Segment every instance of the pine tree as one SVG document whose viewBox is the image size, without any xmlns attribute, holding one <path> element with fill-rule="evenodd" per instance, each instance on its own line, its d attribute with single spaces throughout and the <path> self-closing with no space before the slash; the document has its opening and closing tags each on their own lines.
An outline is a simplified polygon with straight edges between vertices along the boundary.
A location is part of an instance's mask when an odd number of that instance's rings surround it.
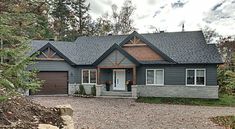
<svg viewBox="0 0 235 129">
<path fill-rule="evenodd" d="M 20 0 L 22 1 L 14 0 L 6 0 L 0 2 L 1 9 L 0 12 L 0 39 L 3 44 L 3 47 L 0 52 L 0 57 L 4 57 L 0 65 L 0 85 L 10 91 L 15 91 L 19 89 L 23 89 L 24 90 L 28 89 L 35 90 L 39 87 L 41 82 L 36 77 L 36 71 L 27 71 L 26 69 L 28 65 L 32 64 L 32 57 L 27 56 L 29 49 L 28 43 L 29 43 L 28 37 L 32 37 L 36 35 L 42 35 L 32 31 L 34 33 L 30 33 L 27 31 L 32 29 L 37 22 L 37 15 L 34 13 L 35 7 L 30 0 Z"/>
<path fill-rule="evenodd" d="M 91 34 L 94 34 L 92 33 L 93 29 L 93 23 L 91 17 L 88 12 L 90 7 L 90 4 L 86 5 L 86 0 L 72 0 L 74 1 L 66 0 L 53 0 L 50 4 L 51 6 L 50 13 L 53 20 L 52 25 L 52 27 L 56 34 L 59 41 L 60 40 L 73 41 L 79 36 L 87 36 Z"/>
<path fill-rule="evenodd" d="M 69 0 L 51 0 L 53 1 L 49 1 L 50 9 L 49 8 L 49 13 L 52 19 L 51 25 L 55 34 L 56 38 L 56 39 L 61 40 L 65 40 L 65 38 L 68 33 L 71 22 L 71 20 L 72 14 L 70 9 L 71 3 Z"/>
</svg>

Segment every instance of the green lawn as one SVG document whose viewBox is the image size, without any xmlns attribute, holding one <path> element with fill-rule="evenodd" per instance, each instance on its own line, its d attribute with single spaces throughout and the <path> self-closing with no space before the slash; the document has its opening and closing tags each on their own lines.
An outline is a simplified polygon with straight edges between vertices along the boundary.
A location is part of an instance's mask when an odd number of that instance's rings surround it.
<svg viewBox="0 0 235 129">
<path fill-rule="evenodd" d="M 235 116 L 219 116 L 211 118 L 210 117 L 211 121 L 212 121 L 217 124 L 221 126 L 223 126 L 230 129 L 235 129 Z"/>
<path fill-rule="evenodd" d="M 167 98 L 149 97 L 140 97 L 135 101 L 144 103 L 161 104 L 172 104 L 187 105 L 191 105 L 208 106 L 228 106 L 235 107 L 235 96 L 223 95 L 222 95 L 218 98 L 220 99 L 200 99 L 182 98 Z"/>
</svg>

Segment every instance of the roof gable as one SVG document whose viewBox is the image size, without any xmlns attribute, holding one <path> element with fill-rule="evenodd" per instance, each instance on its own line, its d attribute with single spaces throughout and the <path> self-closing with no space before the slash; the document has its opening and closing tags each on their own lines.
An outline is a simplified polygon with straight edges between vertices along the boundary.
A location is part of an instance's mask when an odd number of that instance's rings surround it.
<svg viewBox="0 0 235 129">
<path fill-rule="evenodd" d="M 44 50 L 39 52 L 41 53 L 38 55 L 37 54 L 37 59 L 42 60 L 65 60 L 60 56 L 53 50 L 49 47 Z"/>
<path fill-rule="evenodd" d="M 55 56 L 59 57 L 59 58 L 64 60 L 68 62 L 69 64 L 74 65 L 76 64 L 73 62 L 67 57 L 62 53 L 55 47 L 50 43 L 49 42 L 46 44 L 38 50 L 37 51 L 41 52 L 41 53 L 47 49 L 50 48 L 51 50 L 52 51 L 56 54 L 52 56 Z M 43 55 L 46 57 L 47 59 L 47 55 Z M 51 56 L 53 55 L 48 54 Z M 38 56 L 40 56 L 39 54 Z"/>
<path fill-rule="evenodd" d="M 122 54 L 129 60 L 133 63 L 137 65 L 139 65 L 139 62 L 134 58 L 130 55 L 118 45 L 116 44 L 115 44 L 111 47 L 101 56 L 92 64 L 95 65 L 99 65 L 99 63 L 100 63 L 107 57 L 111 54 L 112 54 L 113 51 L 116 50 L 120 52 Z M 122 61 L 118 62 L 116 63 L 122 63 L 120 62 Z"/>
<path fill-rule="evenodd" d="M 120 44 L 120 46 L 123 46 L 121 47 L 125 46 L 126 43 L 130 42 L 136 44 L 137 44 L 137 41 L 141 41 L 148 46 L 154 51 L 167 61 L 171 62 L 175 62 L 174 60 L 169 57 L 159 49 L 151 43 L 141 35 L 139 34 L 135 31 L 134 32 L 124 39 Z M 140 44 L 138 45 L 142 45 L 144 44 Z"/>
</svg>

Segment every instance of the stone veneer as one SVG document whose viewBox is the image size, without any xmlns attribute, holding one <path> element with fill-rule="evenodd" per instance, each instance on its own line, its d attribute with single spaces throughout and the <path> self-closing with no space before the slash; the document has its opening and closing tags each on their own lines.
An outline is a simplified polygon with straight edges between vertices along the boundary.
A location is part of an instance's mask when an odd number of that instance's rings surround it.
<svg viewBox="0 0 235 129">
<path fill-rule="evenodd" d="M 73 95 L 77 89 L 78 91 L 79 89 L 79 85 L 82 85 L 80 84 L 75 83 L 73 84 L 69 84 L 68 89 L 68 93 L 69 95 Z M 83 85 L 86 92 L 86 94 L 91 94 L 91 90 L 92 86 L 95 86 L 91 84 L 81 84 Z"/>
<path fill-rule="evenodd" d="M 162 86 L 150 85 L 138 85 L 137 88 L 137 92 L 138 96 L 149 97 L 173 97 L 190 98 L 210 98 L 214 99 L 218 98 L 218 86 L 193 86 L 175 85 L 166 85 Z"/>
</svg>

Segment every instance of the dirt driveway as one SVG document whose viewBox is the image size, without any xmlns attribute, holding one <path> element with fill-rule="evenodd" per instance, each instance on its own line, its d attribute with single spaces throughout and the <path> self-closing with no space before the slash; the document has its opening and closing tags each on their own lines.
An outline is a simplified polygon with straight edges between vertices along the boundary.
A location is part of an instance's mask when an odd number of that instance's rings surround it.
<svg viewBox="0 0 235 129">
<path fill-rule="evenodd" d="M 67 97 L 33 97 L 34 101 L 48 107 L 63 104 L 71 104 L 74 110 L 75 129 L 79 129 L 83 128 L 88 129 L 222 129 L 222 128 L 212 123 L 208 118 L 213 116 L 224 115 L 235 115 L 235 107 L 218 107 L 196 106 L 173 105 L 159 104 L 155 104 L 137 103 L 131 99 L 117 99 L 95 98 L 89 98 Z"/>
</svg>

